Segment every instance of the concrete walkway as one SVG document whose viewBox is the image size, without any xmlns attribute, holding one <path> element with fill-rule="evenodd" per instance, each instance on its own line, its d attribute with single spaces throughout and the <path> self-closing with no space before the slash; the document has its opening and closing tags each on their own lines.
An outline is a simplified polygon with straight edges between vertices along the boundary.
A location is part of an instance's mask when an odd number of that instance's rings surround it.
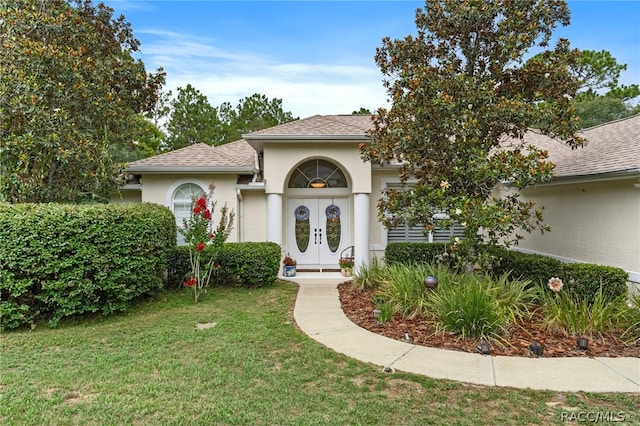
<svg viewBox="0 0 640 426">
<path fill-rule="evenodd" d="M 393 369 L 427 376 L 438 379 L 446 379 L 483 385 L 552 390 L 556 391 L 617 392 L 640 393 L 640 358 L 610 358 L 606 357 L 588 358 L 542 358 L 490 356 L 423 347 L 384 337 L 366 330 L 352 323 L 342 311 L 337 286 L 346 279 L 338 274 L 324 274 L 300 273 L 295 278 L 286 278 L 300 285 L 293 315 L 300 328 L 313 339 L 338 352 L 362 361 Z"/>
</svg>

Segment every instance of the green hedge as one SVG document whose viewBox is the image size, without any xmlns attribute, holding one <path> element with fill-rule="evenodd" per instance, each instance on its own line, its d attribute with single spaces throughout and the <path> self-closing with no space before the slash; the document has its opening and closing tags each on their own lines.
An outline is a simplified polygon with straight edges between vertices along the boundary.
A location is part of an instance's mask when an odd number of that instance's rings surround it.
<svg viewBox="0 0 640 426">
<path fill-rule="evenodd" d="M 219 267 L 212 276 L 210 284 L 234 283 L 239 285 L 255 287 L 273 284 L 277 278 L 280 266 L 281 250 L 279 245 L 269 242 L 244 242 L 242 243 L 225 243 L 222 250 L 219 254 L 217 260 Z M 190 271 L 188 247 L 176 247 L 169 256 L 168 268 L 169 285 L 175 288 L 181 287 L 186 276 Z M 207 256 L 203 261 L 207 262 Z M 204 250 L 208 255 L 208 250 Z"/>
<path fill-rule="evenodd" d="M 146 204 L 116 204 L 74 205 L 40 204 L 0 205 L 0 325 L 3 329 L 14 328 L 32 321 L 48 320 L 53 327 L 61 318 L 91 312 L 106 314 L 126 309 L 131 300 L 143 295 L 153 294 L 162 288 L 168 250 L 175 246 L 176 238 L 175 218 L 164 206 Z"/>
<path fill-rule="evenodd" d="M 563 280 L 566 290 L 578 298 L 592 303 L 601 284 L 603 289 L 603 294 L 607 300 L 612 300 L 627 293 L 627 286 L 628 274 L 620 268 L 592 264 L 578 263 L 564 263 L 558 260 L 545 256 L 508 250 L 502 247 L 488 246 L 483 249 L 487 251 L 487 258 L 492 260 L 489 268 L 492 274 L 496 277 L 508 272 L 515 278 L 522 278 L 530 280 L 535 284 L 546 285 L 551 277 L 557 277 Z M 424 262 L 430 263 L 440 260 L 445 248 L 445 243 L 389 243 L 386 248 L 385 257 L 388 264 L 397 263 L 412 264 Z M 453 259 L 454 255 L 448 258 Z"/>
<path fill-rule="evenodd" d="M 418 242 L 414 243 L 406 242 L 400 242 L 387 244 L 385 251 L 385 260 L 387 264 L 399 263 L 400 264 L 434 263 L 439 260 L 446 251 L 447 244 L 443 243 L 430 243 Z"/>
</svg>

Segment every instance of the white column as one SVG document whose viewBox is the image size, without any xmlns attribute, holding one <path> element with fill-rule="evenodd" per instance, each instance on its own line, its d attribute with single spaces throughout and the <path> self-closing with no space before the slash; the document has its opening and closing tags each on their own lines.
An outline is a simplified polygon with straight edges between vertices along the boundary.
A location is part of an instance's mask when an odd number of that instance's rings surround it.
<svg viewBox="0 0 640 426">
<path fill-rule="evenodd" d="M 282 207 L 282 194 L 271 193 L 267 195 L 267 241 L 274 242 L 282 246 L 282 221 L 283 216 Z"/>
<path fill-rule="evenodd" d="M 369 266 L 370 262 L 370 241 L 369 237 L 370 225 L 370 199 L 369 194 L 363 193 L 354 194 L 354 235 L 355 257 L 355 266 Z"/>
</svg>

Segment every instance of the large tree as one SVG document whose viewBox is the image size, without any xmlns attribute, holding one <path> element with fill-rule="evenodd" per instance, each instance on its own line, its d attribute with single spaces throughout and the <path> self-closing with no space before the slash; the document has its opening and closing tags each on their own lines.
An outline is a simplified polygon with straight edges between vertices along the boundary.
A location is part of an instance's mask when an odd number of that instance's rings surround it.
<svg viewBox="0 0 640 426">
<path fill-rule="evenodd" d="M 493 194 L 498 183 L 509 182 L 517 189 L 550 180 L 554 166 L 546 160 L 546 153 L 524 143 L 523 136 L 535 126 L 538 132 L 559 138 L 574 148 L 583 142 L 576 133 L 577 121 L 571 102 L 579 83 L 568 71 L 575 63 L 578 51 L 570 50 L 568 40 L 559 40 L 552 51 L 547 44 L 557 24 L 569 25 L 570 13 L 564 1 L 550 0 L 497 0 L 451 1 L 429 1 L 416 13 L 417 36 L 408 36 L 400 40 L 385 38 L 375 58 L 385 78 L 384 83 L 392 102 L 390 110 L 379 109 L 375 115 L 371 143 L 360 145 L 364 158 L 380 164 L 400 162 L 400 180 L 416 182 L 405 190 L 387 189 L 379 203 L 379 216 L 389 227 L 407 221 L 411 224 L 423 224 L 426 230 L 438 225 L 447 226 L 454 220 L 465 225 L 466 244 L 474 245 L 481 240 L 480 230 L 488 242 L 516 242 L 520 236 L 512 237 L 517 230 L 546 229 L 540 210 L 531 202 L 520 200 L 517 190 L 503 197 Z M 533 48 L 547 49 L 528 61 L 528 53 Z"/>
<path fill-rule="evenodd" d="M 185 88 L 178 88 L 176 98 L 171 101 L 170 116 L 167 126 L 168 137 L 166 149 L 173 150 L 199 143 L 205 143 L 211 145 L 218 145 L 223 125 L 218 117 L 217 109 L 212 106 L 205 95 L 188 83 Z"/>
<path fill-rule="evenodd" d="M 256 93 L 248 97 L 241 99 L 234 110 L 228 102 L 221 105 L 219 111 L 221 120 L 224 124 L 224 133 L 222 136 L 222 144 L 240 139 L 242 134 L 253 132 L 295 120 L 291 112 L 284 112 L 282 105 L 282 99 L 277 98 L 269 99 L 264 95 Z"/>
<path fill-rule="evenodd" d="M 639 84 L 624 85 L 618 84 L 621 73 L 627 69 L 627 64 L 619 64 L 609 51 L 582 50 L 575 66 L 572 70 L 573 74 L 580 80 L 580 87 L 574 102 L 580 121 L 580 127 L 588 127 L 629 116 L 640 111 L 640 107 L 633 105 L 631 101 L 640 95 L 640 88 Z"/>
<path fill-rule="evenodd" d="M 147 73 L 142 62 L 131 57 L 139 49 L 139 42 L 133 37 L 132 28 L 123 16 L 114 19 L 112 9 L 101 4 L 95 7 L 89 0 L 70 3 L 63 0 L 9 0 L 3 2 L 0 13 L 0 139 L 2 154 L 0 189 L 4 199 L 11 202 L 75 202 L 90 198 L 106 198 L 113 189 L 114 166 L 109 153 L 109 143 L 127 132 L 137 115 L 151 107 L 164 81 L 164 72 Z"/>
<path fill-rule="evenodd" d="M 282 99 L 274 98 L 269 100 L 265 95 L 257 94 L 241 99 L 235 108 L 228 102 L 224 102 L 218 108 L 211 106 L 206 96 L 192 86 L 188 84 L 186 88 L 179 88 L 177 97 L 172 101 L 169 115 L 170 119 L 167 126 L 168 136 L 166 149 L 172 150 L 197 143 L 204 143 L 216 146 L 235 141 L 241 138 L 242 134 L 249 133 L 295 120 L 291 112 L 284 112 L 282 105 Z"/>
</svg>

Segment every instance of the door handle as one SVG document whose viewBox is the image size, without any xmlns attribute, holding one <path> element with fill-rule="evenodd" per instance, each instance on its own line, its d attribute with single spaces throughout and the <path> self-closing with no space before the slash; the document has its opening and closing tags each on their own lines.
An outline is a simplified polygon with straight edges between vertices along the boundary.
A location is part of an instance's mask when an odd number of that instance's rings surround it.
<svg viewBox="0 0 640 426">
<path fill-rule="evenodd" d="M 318 229 L 316 228 L 314 228 L 314 244 L 317 244 L 317 233 Z"/>
<path fill-rule="evenodd" d="M 318 229 L 319 233 L 319 244 L 322 244 L 322 229 L 320 228 Z"/>
</svg>

